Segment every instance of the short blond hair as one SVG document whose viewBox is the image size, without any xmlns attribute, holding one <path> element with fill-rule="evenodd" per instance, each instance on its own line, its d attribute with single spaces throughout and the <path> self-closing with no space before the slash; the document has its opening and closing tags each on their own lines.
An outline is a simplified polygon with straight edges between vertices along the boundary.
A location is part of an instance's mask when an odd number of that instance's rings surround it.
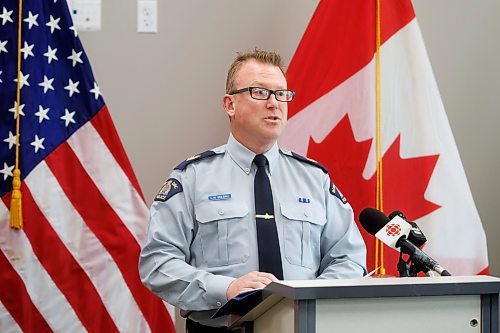
<svg viewBox="0 0 500 333">
<path fill-rule="evenodd" d="M 254 60 L 261 63 L 273 65 L 279 68 L 285 76 L 285 71 L 284 66 L 281 55 L 273 51 L 267 51 L 256 48 L 252 51 L 240 52 L 237 53 L 237 57 L 235 58 L 228 71 L 226 83 L 226 93 L 230 94 L 229 93 L 235 90 L 235 84 L 234 82 L 236 74 L 244 63 L 250 60 Z"/>
</svg>

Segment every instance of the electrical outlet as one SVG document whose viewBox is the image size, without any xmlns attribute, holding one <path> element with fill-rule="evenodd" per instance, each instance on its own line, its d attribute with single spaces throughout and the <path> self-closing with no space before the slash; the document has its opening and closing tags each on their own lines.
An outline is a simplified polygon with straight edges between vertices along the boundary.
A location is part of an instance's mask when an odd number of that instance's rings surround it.
<svg viewBox="0 0 500 333">
<path fill-rule="evenodd" d="M 138 32 L 147 33 L 157 33 L 158 28 L 157 19 L 157 0 L 138 0 L 138 24 L 137 28 Z"/>
<path fill-rule="evenodd" d="M 77 31 L 97 31 L 101 29 L 101 0 L 68 0 L 67 3 L 73 20 L 73 24 Z"/>
</svg>

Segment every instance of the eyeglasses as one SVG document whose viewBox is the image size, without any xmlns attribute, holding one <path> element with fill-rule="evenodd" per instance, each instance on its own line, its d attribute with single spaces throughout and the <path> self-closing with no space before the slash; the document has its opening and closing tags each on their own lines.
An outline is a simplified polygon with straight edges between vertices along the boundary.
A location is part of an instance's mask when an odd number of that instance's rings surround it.
<svg viewBox="0 0 500 333">
<path fill-rule="evenodd" d="M 250 92 L 250 96 L 254 99 L 259 100 L 268 100 L 273 93 L 277 101 L 284 102 L 291 102 L 295 95 L 295 91 L 291 90 L 277 89 L 279 90 L 273 90 L 260 87 L 248 87 L 244 88 L 230 92 L 229 94 L 232 95 L 242 93 L 248 91 Z"/>
</svg>

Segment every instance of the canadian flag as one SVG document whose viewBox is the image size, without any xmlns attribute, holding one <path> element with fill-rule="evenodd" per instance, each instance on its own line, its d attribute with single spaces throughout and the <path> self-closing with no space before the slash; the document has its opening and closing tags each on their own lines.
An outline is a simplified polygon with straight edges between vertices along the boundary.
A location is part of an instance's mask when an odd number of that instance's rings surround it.
<svg viewBox="0 0 500 333">
<path fill-rule="evenodd" d="M 380 0 L 380 94 L 376 94 L 376 44 L 377 0 L 321 0 L 303 36 L 287 71 L 288 86 L 297 92 L 294 102 L 290 104 L 288 126 L 280 141 L 281 145 L 318 161 L 329 169 L 332 180 L 352 205 L 356 218 L 363 208 L 376 206 L 376 169 L 377 165 L 376 138 L 378 133 L 382 170 L 379 183 L 384 213 L 401 210 L 409 220 L 417 222 L 428 239 L 425 251 L 454 275 L 488 274 L 486 238 L 467 180 L 431 67 L 412 5 L 410 0 Z M 397 276 L 396 264 L 400 254 L 389 248 L 385 248 L 383 259 L 387 274 Z M 374 238 L 361 229 L 368 249 L 367 265 L 369 271 L 375 269 Z M 376 105 L 377 95 L 380 102 L 378 129 L 376 118 Z"/>
</svg>

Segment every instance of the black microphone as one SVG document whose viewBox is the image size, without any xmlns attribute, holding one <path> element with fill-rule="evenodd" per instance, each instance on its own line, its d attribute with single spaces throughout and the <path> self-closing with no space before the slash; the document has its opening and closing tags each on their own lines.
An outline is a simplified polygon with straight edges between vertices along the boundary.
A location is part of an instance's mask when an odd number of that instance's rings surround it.
<svg viewBox="0 0 500 333">
<path fill-rule="evenodd" d="M 385 214 L 374 208 L 366 208 L 359 214 L 359 222 L 367 232 L 373 235 L 389 246 L 410 256 L 411 260 L 417 262 L 427 269 L 434 271 L 443 276 L 452 276 L 449 272 L 442 267 L 434 260 L 407 239 L 412 229 L 411 225 L 400 217 L 396 215 L 393 219 L 389 219 Z"/>
<path fill-rule="evenodd" d="M 401 211 L 397 210 L 390 213 L 388 217 L 392 220 L 395 216 L 399 216 L 400 217 L 411 225 L 412 228 L 410 232 L 407 237 L 408 241 L 409 241 L 419 248 L 423 246 L 426 242 L 427 240 L 425 236 L 421 230 L 415 222 L 411 221 L 408 220 L 405 215 Z"/>
</svg>

